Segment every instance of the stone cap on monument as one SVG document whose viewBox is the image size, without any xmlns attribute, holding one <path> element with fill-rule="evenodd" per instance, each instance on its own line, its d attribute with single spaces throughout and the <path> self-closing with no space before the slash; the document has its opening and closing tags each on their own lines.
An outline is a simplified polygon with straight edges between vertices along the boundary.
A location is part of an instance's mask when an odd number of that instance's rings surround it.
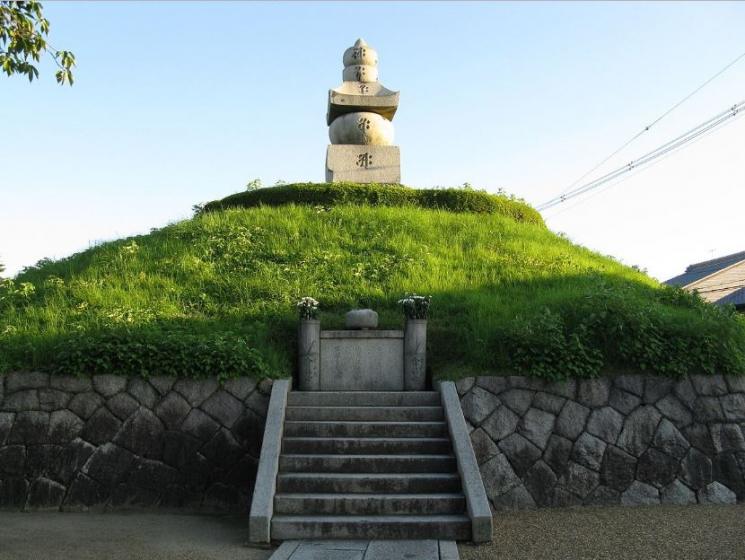
<svg viewBox="0 0 745 560">
<path fill-rule="evenodd" d="M 329 90 L 329 95 L 327 115 L 328 126 L 338 117 L 345 114 L 355 112 L 370 112 L 379 114 L 389 121 L 393 119 L 399 104 L 399 92 L 390 90 L 381 85 L 378 80 L 378 53 L 362 39 L 358 39 L 355 44 L 344 52 L 343 59 L 344 68 L 343 73 L 343 83 L 339 87 Z"/>
<path fill-rule="evenodd" d="M 347 329 L 376 329 L 378 326 L 378 313 L 371 309 L 354 309 L 345 314 L 345 325 Z"/>
</svg>

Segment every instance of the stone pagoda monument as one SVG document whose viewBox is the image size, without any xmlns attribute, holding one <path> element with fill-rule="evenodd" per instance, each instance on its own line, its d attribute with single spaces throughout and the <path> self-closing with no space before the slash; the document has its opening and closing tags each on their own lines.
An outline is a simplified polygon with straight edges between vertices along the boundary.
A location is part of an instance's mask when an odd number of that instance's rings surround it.
<svg viewBox="0 0 745 560">
<path fill-rule="evenodd" d="M 378 54 L 364 40 L 359 39 L 343 54 L 343 85 L 329 91 L 327 119 L 331 144 L 328 148 L 326 162 L 326 181 L 331 182 L 348 181 L 362 183 L 400 183 L 400 148 L 393 145 L 394 132 L 392 120 L 398 107 L 399 93 L 387 89 L 378 82 Z"/>
</svg>

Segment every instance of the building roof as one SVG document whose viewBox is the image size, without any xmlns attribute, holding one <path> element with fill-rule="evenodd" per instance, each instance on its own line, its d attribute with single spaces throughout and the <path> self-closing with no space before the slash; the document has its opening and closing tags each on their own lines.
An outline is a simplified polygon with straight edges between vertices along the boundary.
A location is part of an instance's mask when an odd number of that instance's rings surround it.
<svg viewBox="0 0 745 560">
<path fill-rule="evenodd" d="M 731 293 L 716 302 L 718 304 L 730 304 L 734 305 L 738 308 L 745 307 L 745 287 L 743 287 L 734 292 Z"/>
<path fill-rule="evenodd" d="M 664 282 L 665 284 L 683 287 L 687 286 L 721 270 L 741 261 L 745 261 L 745 251 L 718 258 L 689 265 L 686 269 L 685 273 L 672 278 Z M 731 297 L 736 294 L 730 294 Z"/>
</svg>

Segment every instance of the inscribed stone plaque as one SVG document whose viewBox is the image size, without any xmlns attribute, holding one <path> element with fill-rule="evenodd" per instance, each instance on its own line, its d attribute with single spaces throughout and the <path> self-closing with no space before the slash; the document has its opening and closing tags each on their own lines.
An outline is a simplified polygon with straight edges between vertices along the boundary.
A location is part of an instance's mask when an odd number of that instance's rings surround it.
<svg viewBox="0 0 745 560">
<path fill-rule="evenodd" d="M 400 183 L 400 150 L 398 146 L 340 144 L 328 146 L 326 165 L 326 181 L 331 182 L 345 181 L 361 183 Z"/>
<path fill-rule="evenodd" d="M 321 361 L 320 390 L 340 390 L 353 391 L 357 390 L 400 391 L 404 390 L 403 370 L 403 331 L 321 331 Z"/>
</svg>

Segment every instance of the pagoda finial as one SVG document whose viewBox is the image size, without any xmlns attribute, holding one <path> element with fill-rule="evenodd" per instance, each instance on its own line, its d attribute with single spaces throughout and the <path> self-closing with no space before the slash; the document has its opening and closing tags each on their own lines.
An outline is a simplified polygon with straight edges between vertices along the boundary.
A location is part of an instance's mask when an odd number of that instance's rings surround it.
<svg viewBox="0 0 745 560">
<path fill-rule="evenodd" d="M 359 38 L 355 43 L 344 52 L 343 59 L 344 70 L 343 71 L 343 80 L 361 82 L 372 83 L 378 81 L 378 56 L 376 51 L 366 43 L 363 39 Z"/>
</svg>

